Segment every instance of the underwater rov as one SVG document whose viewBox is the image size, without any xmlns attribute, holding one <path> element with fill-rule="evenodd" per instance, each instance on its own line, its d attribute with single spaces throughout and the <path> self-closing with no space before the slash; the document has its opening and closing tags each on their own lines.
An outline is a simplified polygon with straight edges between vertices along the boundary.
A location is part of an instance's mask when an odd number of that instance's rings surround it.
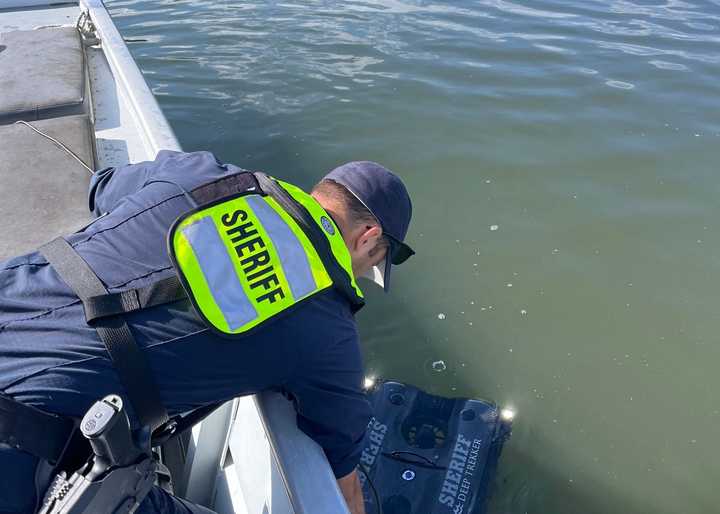
<svg viewBox="0 0 720 514">
<path fill-rule="evenodd" d="M 361 479 L 367 514 L 480 514 L 484 512 L 501 451 L 511 432 L 513 412 L 509 410 L 500 410 L 495 404 L 475 399 L 441 397 L 428 394 L 413 386 L 391 381 L 366 383 L 374 415 L 369 424 L 361 459 Z"/>
</svg>

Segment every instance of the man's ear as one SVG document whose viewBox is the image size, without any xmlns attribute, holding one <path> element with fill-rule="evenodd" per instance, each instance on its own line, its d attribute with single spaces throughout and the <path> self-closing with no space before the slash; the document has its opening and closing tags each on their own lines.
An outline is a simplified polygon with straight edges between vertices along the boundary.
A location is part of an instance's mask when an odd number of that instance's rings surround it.
<svg viewBox="0 0 720 514">
<path fill-rule="evenodd" d="M 358 253 L 366 253 L 373 249 L 376 245 L 382 233 L 381 228 L 377 225 L 365 225 L 362 231 L 356 239 L 355 248 Z"/>
</svg>

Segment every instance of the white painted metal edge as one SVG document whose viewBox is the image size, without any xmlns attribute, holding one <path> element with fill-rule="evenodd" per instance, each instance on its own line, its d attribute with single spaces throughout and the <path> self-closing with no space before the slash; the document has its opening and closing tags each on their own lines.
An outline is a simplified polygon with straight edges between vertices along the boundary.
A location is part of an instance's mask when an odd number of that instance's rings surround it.
<svg viewBox="0 0 720 514">
<path fill-rule="evenodd" d="M 255 401 L 273 453 L 295 514 L 350 514 L 325 455 L 320 446 L 299 430 L 296 423 L 296 414 L 292 404 L 278 393 L 264 392 L 255 396 Z"/>
<path fill-rule="evenodd" d="M 222 469 L 218 475 L 217 484 L 217 490 L 213 506 L 213 510 L 220 514 L 224 513 L 239 514 L 249 514 L 247 508 L 247 504 L 243 494 L 242 486 L 238 478 L 240 465 L 232 464 Z"/>
<path fill-rule="evenodd" d="M 271 512 L 268 508 L 268 499 L 270 495 L 271 481 L 271 453 L 267 437 L 256 406 L 251 397 L 236 398 L 237 408 L 236 415 L 233 421 L 229 443 L 229 449 L 234 465 L 237 482 L 241 490 L 246 511 L 250 514 L 263 514 Z M 233 511 L 221 510 L 216 502 L 215 509 L 220 514 L 233 514 Z M 226 467 L 228 472 L 232 471 Z"/>
<path fill-rule="evenodd" d="M 95 26 L 105 54 L 117 84 L 122 92 L 127 98 L 132 108 L 134 117 L 143 130 L 147 147 L 148 154 L 154 156 L 162 149 L 175 150 L 181 150 L 180 145 L 158 104 L 153 94 L 150 90 L 134 60 L 101 0 L 80 0 L 82 9 L 88 11 Z"/>
<path fill-rule="evenodd" d="M 235 404 L 230 400 L 220 407 L 202 422 L 193 427 L 193 438 L 194 446 L 188 451 L 193 453 L 186 462 L 185 478 L 186 488 L 184 497 L 192 502 L 211 507 L 215 492 L 217 476 L 221 469 L 222 461 L 227 449 L 231 422 Z"/>
</svg>

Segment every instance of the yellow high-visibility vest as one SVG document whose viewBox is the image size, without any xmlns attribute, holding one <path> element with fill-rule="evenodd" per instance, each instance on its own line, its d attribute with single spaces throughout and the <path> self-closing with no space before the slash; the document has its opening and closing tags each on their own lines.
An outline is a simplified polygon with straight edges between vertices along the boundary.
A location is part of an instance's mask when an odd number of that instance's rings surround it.
<svg viewBox="0 0 720 514">
<path fill-rule="evenodd" d="M 351 257 L 337 226 L 329 215 L 313 197 L 293 185 L 263 176 L 265 181 L 264 191 L 250 191 L 221 198 L 187 212 L 175 221 L 168 235 L 169 254 L 180 279 L 197 312 L 207 325 L 222 335 L 233 336 L 244 335 L 320 292 L 336 285 L 340 287 L 356 308 L 362 305 L 363 295 L 353 276 Z"/>
</svg>

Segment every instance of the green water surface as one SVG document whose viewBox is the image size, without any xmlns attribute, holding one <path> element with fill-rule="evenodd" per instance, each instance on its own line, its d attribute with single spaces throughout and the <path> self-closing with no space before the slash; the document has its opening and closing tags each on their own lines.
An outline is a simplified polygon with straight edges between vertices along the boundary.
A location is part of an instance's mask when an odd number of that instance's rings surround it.
<svg viewBox="0 0 720 514">
<path fill-rule="evenodd" d="M 243 167 L 262 170 L 306 186 L 340 162 L 361 159 L 378 160 L 404 177 L 416 209 L 408 238 L 418 255 L 395 271 L 390 295 L 368 288 L 369 305 L 359 316 L 368 373 L 409 381 L 436 393 L 485 397 L 517 410 L 514 434 L 503 455 L 491 512 L 519 514 L 621 513 L 700 514 L 719 512 L 720 457 L 719 288 L 720 5 L 717 1 L 376 1 L 241 2 L 216 0 L 112 0 L 109 7 L 163 109 L 186 150 L 208 149 Z"/>
</svg>

